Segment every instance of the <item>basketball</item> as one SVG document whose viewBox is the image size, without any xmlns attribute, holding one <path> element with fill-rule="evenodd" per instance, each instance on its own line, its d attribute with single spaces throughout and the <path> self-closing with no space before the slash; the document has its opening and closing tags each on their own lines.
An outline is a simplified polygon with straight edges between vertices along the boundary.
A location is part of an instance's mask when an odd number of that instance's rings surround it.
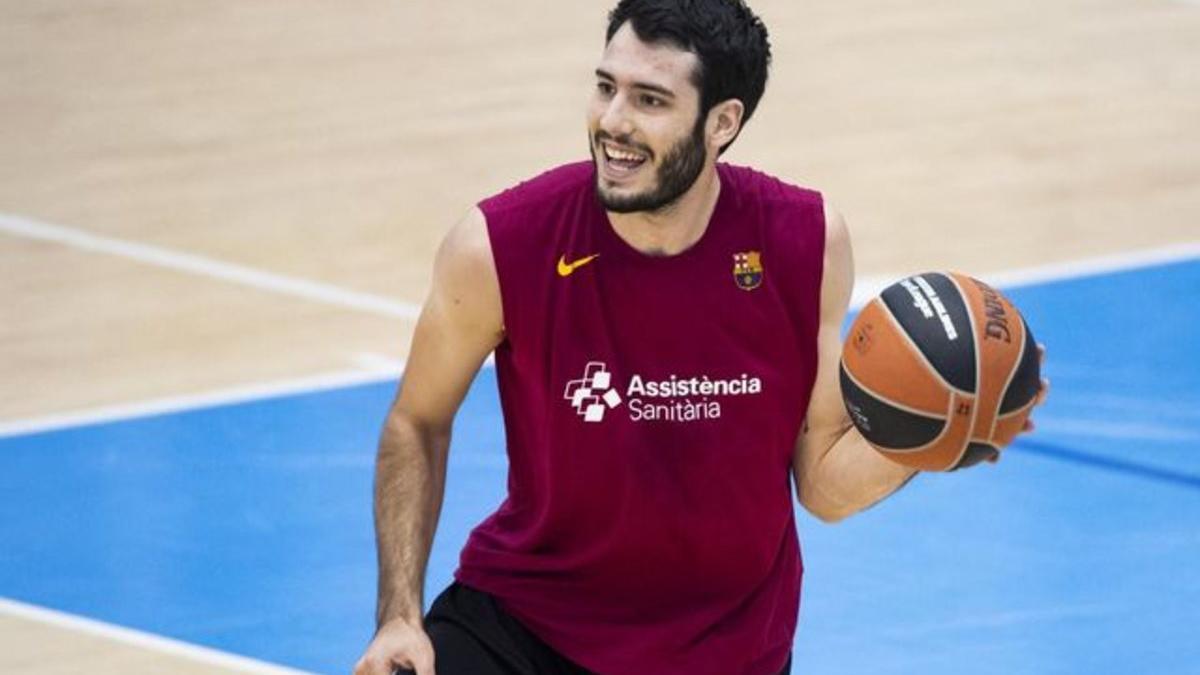
<svg viewBox="0 0 1200 675">
<path fill-rule="evenodd" d="M 1018 434 L 1035 403 L 1040 381 L 1038 348 L 1022 315 L 1002 294 L 981 281 L 959 273 L 930 272 L 908 277 L 888 287 L 865 306 L 852 324 L 843 348 L 840 370 L 841 391 L 851 421 L 868 442 L 887 457 L 902 464 L 927 471 L 952 471 L 992 457 Z"/>
</svg>

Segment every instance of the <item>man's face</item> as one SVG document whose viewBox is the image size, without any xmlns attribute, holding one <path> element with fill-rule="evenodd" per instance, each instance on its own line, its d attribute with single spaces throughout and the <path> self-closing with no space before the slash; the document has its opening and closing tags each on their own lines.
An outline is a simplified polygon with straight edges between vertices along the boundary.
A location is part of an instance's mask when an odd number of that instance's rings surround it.
<svg viewBox="0 0 1200 675">
<path fill-rule="evenodd" d="M 627 22 L 616 32 L 606 48 L 596 73 L 596 86 L 588 107 L 589 141 L 597 172 L 597 191 L 605 208 L 615 212 L 657 211 L 671 204 L 690 188 L 702 171 L 706 157 L 704 120 L 699 117 L 699 92 L 690 79 L 700 63 L 696 55 L 667 44 L 646 44 L 639 39 Z"/>
</svg>

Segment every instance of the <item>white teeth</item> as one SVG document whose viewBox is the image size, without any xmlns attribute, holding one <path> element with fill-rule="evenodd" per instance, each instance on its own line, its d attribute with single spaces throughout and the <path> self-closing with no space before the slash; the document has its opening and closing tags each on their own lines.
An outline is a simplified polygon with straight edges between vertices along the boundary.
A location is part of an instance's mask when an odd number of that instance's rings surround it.
<svg viewBox="0 0 1200 675">
<path fill-rule="evenodd" d="M 634 162 L 638 162 L 646 158 L 636 153 L 620 150 L 607 145 L 603 147 L 608 158 L 619 161 Z"/>
</svg>

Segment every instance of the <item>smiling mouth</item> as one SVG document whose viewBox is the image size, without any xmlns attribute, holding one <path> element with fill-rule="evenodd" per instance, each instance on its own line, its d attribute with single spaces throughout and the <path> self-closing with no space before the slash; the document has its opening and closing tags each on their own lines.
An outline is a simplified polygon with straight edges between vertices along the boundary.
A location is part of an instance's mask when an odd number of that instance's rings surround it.
<svg viewBox="0 0 1200 675">
<path fill-rule="evenodd" d="M 602 141 L 600 145 L 604 159 L 604 169 L 615 178 L 624 177 L 637 171 L 648 159 L 648 155 L 642 152 L 607 141 Z"/>
</svg>

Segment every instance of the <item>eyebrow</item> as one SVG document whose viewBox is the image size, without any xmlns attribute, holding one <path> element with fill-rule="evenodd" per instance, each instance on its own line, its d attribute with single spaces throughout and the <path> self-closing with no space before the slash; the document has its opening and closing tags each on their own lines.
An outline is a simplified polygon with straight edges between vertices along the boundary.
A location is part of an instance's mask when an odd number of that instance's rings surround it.
<svg viewBox="0 0 1200 675">
<path fill-rule="evenodd" d="M 666 97 L 674 99 L 676 94 L 669 89 L 649 82 L 634 82 L 633 85 L 635 88 L 657 93 Z M 616 82 L 616 78 L 606 71 L 598 67 L 595 72 L 596 76 L 609 81 Z"/>
</svg>

